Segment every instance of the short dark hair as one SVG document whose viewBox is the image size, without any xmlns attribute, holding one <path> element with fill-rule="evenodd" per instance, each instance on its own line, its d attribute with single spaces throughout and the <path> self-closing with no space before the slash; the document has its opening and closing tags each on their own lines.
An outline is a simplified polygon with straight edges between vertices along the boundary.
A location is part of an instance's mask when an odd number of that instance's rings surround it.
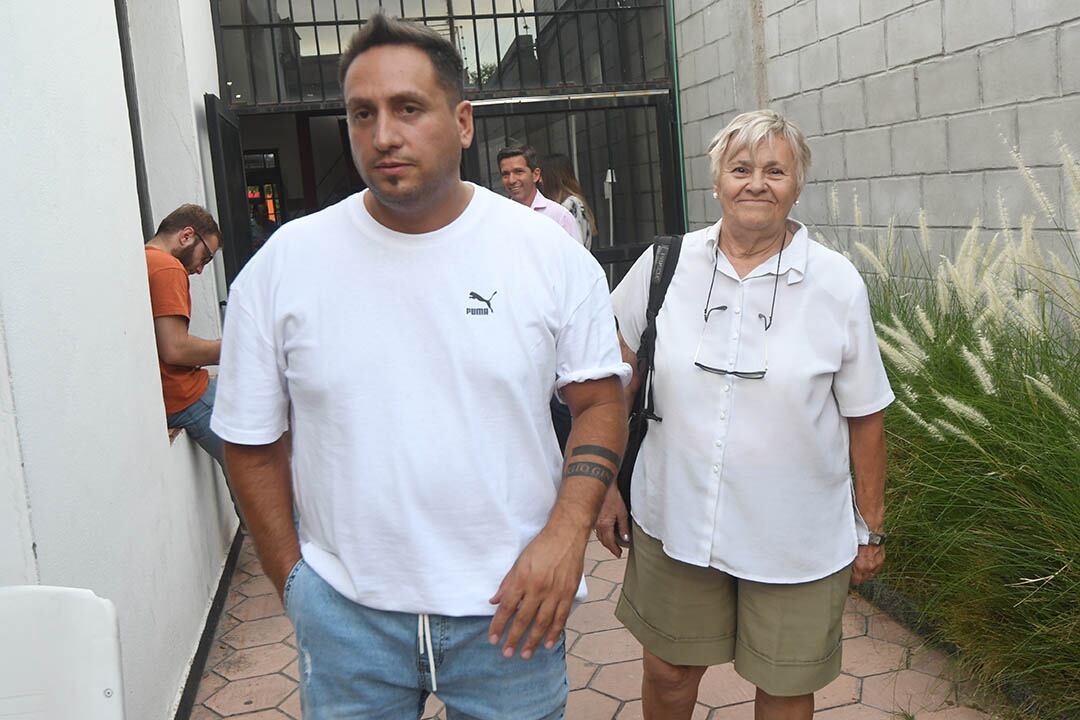
<svg viewBox="0 0 1080 720">
<path fill-rule="evenodd" d="M 455 104 L 464 98 L 464 64 L 459 54 L 450 41 L 427 26 L 395 18 L 390 18 L 380 12 L 372 16 L 351 38 L 341 56 L 338 72 L 338 79 L 343 91 L 345 78 L 349 67 L 357 56 L 370 49 L 384 45 L 404 45 L 414 47 L 424 52 L 432 62 L 438 82 L 446 91 Z"/>
<path fill-rule="evenodd" d="M 221 238 L 221 231 L 213 216 L 204 208 L 195 204 L 184 204 L 175 209 L 162 220 L 155 233 L 155 237 L 180 231 L 187 227 L 191 227 L 201 236 L 211 235 Z"/>
<path fill-rule="evenodd" d="M 534 170 L 539 167 L 536 150 L 532 146 L 523 144 L 513 145 L 502 148 L 497 154 L 497 162 L 500 166 L 503 160 L 514 157 L 523 156 L 529 169 Z"/>
</svg>

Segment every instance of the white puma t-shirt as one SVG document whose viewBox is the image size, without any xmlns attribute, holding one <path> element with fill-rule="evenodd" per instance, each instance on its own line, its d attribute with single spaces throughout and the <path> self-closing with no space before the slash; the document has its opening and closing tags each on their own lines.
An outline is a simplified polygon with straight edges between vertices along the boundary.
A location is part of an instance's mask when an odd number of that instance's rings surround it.
<svg viewBox="0 0 1080 720">
<path fill-rule="evenodd" d="M 303 559 L 325 580 L 350 600 L 376 609 L 457 616 L 494 614 L 488 601 L 520 553 L 545 524 L 559 489 L 562 460 L 548 411 L 552 391 L 568 383 L 615 376 L 628 383 L 631 369 L 621 361 L 605 276 L 591 255 L 559 228 L 530 209 L 475 185 L 473 198 L 461 217 L 436 232 L 410 236 L 381 227 L 365 210 L 362 193 L 281 227 L 237 277 L 230 292 L 212 429 L 227 441 L 252 445 L 271 443 L 291 425 L 293 481 Z"/>
</svg>

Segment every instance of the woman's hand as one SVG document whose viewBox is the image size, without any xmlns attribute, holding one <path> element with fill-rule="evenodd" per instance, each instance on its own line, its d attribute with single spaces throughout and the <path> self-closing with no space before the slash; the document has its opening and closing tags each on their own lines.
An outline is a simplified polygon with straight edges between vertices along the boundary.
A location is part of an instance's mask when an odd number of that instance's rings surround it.
<svg viewBox="0 0 1080 720">
<path fill-rule="evenodd" d="M 851 585 L 858 585 L 877 576 L 882 568 L 885 560 L 885 549 L 883 545 L 860 545 L 852 567 Z"/>
<path fill-rule="evenodd" d="M 595 525 L 596 536 L 604 547 L 608 549 L 616 558 L 621 558 L 622 548 L 628 546 L 630 541 L 630 524 L 628 511 L 616 483 L 612 483 L 607 491 Z"/>
</svg>

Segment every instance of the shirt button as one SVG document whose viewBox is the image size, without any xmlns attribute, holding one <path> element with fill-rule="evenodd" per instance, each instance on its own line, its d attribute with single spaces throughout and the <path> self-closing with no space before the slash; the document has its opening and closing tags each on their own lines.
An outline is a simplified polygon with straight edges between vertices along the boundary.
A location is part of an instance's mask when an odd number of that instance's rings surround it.
<svg viewBox="0 0 1080 720">
<path fill-rule="evenodd" d="M 722 391 L 724 392 L 728 392 L 730 387 L 729 385 L 723 385 L 722 387 Z"/>
<path fill-rule="evenodd" d="M 719 474 L 721 469 L 720 464 L 715 464 L 712 469 L 714 474 Z"/>
<path fill-rule="evenodd" d="M 723 446 L 723 442 L 720 440 L 715 440 L 714 445 L 718 448 L 724 447 Z"/>
<path fill-rule="evenodd" d="M 734 314 L 737 315 L 741 314 L 741 308 L 735 308 L 734 310 Z"/>
</svg>

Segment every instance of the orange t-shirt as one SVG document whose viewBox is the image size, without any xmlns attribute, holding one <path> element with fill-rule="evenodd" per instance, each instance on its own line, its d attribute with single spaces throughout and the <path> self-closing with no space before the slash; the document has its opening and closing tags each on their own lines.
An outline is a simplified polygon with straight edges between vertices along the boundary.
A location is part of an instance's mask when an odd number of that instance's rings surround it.
<svg viewBox="0 0 1080 720">
<path fill-rule="evenodd" d="M 189 277 L 186 269 L 179 260 L 163 250 L 152 246 L 145 246 L 153 318 L 179 315 L 190 321 L 191 303 Z M 169 365 L 159 360 L 159 364 L 166 414 L 171 415 L 189 407 L 204 394 L 208 386 L 209 377 L 206 369 Z"/>
</svg>

